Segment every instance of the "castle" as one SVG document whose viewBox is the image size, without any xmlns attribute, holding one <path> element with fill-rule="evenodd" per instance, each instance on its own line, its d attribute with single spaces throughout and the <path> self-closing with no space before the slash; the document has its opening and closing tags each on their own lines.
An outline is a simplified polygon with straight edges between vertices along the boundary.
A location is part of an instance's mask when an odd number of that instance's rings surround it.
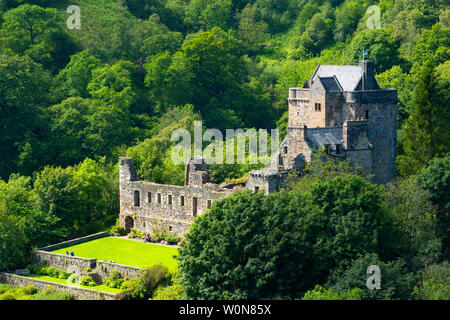
<svg viewBox="0 0 450 320">
<path fill-rule="evenodd" d="M 282 142 L 277 153 L 273 155 L 271 164 L 265 169 L 251 171 L 243 189 L 262 190 L 267 194 L 279 190 L 287 173 L 293 170 L 301 171 L 307 162 L 311 161 L 315 150 L 323 148 L 328 156 L 347 160 L 364 168 L 367 173 L 372 174 L 374 183 L 383 184 L 393 180 L 395 176 L 397 100 L 397 90 L 380 88 L 375 78 L 373 61 L 363 60 L 356 66 L 319 65 L 312 76 L 301 88 L 290 88 L 288 101 L 289 107 L 289 120 L 286 138 Z M 120 158 L 120 224 L 127 230 L 133 227 L 150 234 L 156 225 L 160 225 L 177 234 L 185 234 L 197 215 L 201 214 L 211 206 L 214 201 L 227 196 L 240 188 L 234 185 L 217 185 L 210 183 L 210 177 L 203 158 L 191 158 L 186 165 L 185 186 L 174 186 L 138 181 L 133 163 L 130 158 Z"/>
</svg>

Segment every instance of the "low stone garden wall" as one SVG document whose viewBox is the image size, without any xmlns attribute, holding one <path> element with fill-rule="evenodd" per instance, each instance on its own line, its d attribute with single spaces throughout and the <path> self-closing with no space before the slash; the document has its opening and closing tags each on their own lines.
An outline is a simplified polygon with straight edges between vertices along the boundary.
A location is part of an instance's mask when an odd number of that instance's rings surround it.
<svg viewBox="0 0 450 320">
<path fill-rule="evenodd" d="M 39 249 L 39 250 L 44 251 L 53 251 L 83 243 L 98 239 L 109 236 L 109 232 L 105 231 L 106 232 L 102 232 L 83 237 L 77 238 L 75 239 L 62 242 L 52 245 L 47 246 Z"/>
<path fill-rule="evenodd" d="M 57 283 L 20 276 L 7 273 L 0 273 L 0 282 L 3 283 L 8 284 L 14 287 L 24 287 L 29 285 L 33 285 L 39 290 L 43 290 L 50 287 L 57 291 L 63 291 L 68 292 L 74 296 L 78 300 L 113 300 L 116 294 L 113 293 L 103 292 L 91 289 L 77 287 L 71 286 L 64 284 Z"/>
<path fill-rule="evenodd" d="M 34 264 L 40 266 L 45 265 L 54 266 L 61 269 L 71 272 L 73 271 L 77 272 L 81 272 L 89 268 L 93 269 L 96 267 L 97 259 L 91 259 L 49 252 L 40 250 L 34 250 L 32 260 Z"/>
<path fill-rule="evenodd" d="M 82 243 L 109 236 L 108 231 L 99 233 L 84 237 L 63 242 L 38 249 L 33 251 L 32 262 L 35 265 L 41 266 L 45 265 L 52 266 L 71 272 L 75 272 L 82 273 L 88 268 L 97 273 L 102 280 L 114 269 L 118 270 L 122 277 L 131 279 L 139 276 L 143 272 L 144 268 L 129 266 L 101 260 L 80 257 L 50 252 L 51 251 L 60 249 Z"/>
<path fill-rule="evenodd" d="M 136 278 L 146 269 L 142 268 L 136 267 L 109 262 L 101 260 L 97 261 L 97 272 L 103 280 L 113 269 L 117 269 L 120 274 L 121 274 L 123 278 L 130 278 L 128 279 Z"/>
</svg>

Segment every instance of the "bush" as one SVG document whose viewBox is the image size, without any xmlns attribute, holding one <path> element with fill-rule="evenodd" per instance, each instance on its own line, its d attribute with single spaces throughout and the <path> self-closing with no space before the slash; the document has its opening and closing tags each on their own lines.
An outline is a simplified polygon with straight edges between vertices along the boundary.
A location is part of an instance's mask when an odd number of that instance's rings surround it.
<svg viewBox="0 0 450 320">
<path fill-rule="evenodd" d="M 91 276 L 85 275 L 86 276 L 82 276 L 80 280 L 80 285 L 87 286 L 96 286 L 96 285 Z"/>
<path fill-rule="evenodd" d="M 25 287 L 19 289 L 22 289 L 19 291 L 23 292 L 24 295 L 33 295 L 37 293 L 38 293 L 38 291 L 36 287 L 33 285 L 31 284 Z"/>
<path fill-rule="evenodd" d="M 2 294 L 14 288 L 11 287 L 13 286 L 11 286 L 7 284 L 0 284 L 0 294 Z"/>
<path fill-rule="evenodd" d="M 153 300 L 181 300 L 185 299 L 185 293 L 183 288 L 179 279 L 177 277 L 172 284 L 172 285 L 164 287 L 163 286 L 159 286 L 155 291 L 153 295 Z"/>
<path fill-rule="evenodd" d="M 49 267 L 45 269 L 43 267 L 42 271 L 41 269 L 41 274 L 46 274 L 44 273 L 43 273 L 45 270 L 47 275 L 54 278 L 64 279 L 68 279 L 68 278 L 70 275 L 70 273 L 69 273 L 64 270 L 58 268 L 54 266 L 49 266 Z"/>
<path fill-rule="evenodd" d="M 119 221 L 117 218 L 116 224 L 112 227 L 110 231 L 111 235 L 116 236 L 122 236 L 126 235 L 126 229 L 119 225 Z"/>
<path fill-rule="evenodd" d="M 171 275 L 168 271 L 168 267 L 161 265 L 163 264 L 159 264 L 151 267 L 145 270 L 143 275 L 145 287 L 152 296 L 154 292 L 158 286 L 163 285 L 167 285 L 170 281 Z"/>
<path fill-rule="evenodd" d="M 8 291 L 0 295 L 0 300 L 16 300 L 16 297 L 12 292 Z"/>
<path fill-rule="evenodd" d="M 121 288 L 122 284 L 123 284 L 124 280 L 121 275 L 117 269 L 113 269 L 110 273 L 103 281 L 106 286 L 113 288 Z"/>
<path fill-rule="evenodd" d="M 156 238 L 157 242 L 159 242 L 162 240 L 166 239 L 169 233 L 168 229 L 165 226 L 161 225 L 158 225 L 154 226 L 152 231 L 153 231 L 151 235 Z"/>
<path fill-rule="evenodd" d="M 178 236 L 174 234 L 168 234 L 165 239 L 169 245 L 176 244 L 181 241 L 181 237 Z"/>
<path fill-rule="evenodd" d="M 171 275 L 168 271 L 167 267 L 160 264 L 146 269 L 142 275 L 135 279 L 124 281 L 121 287 L 125 291 L 118 295 L 115 299 L 122 300 L 146 300 L 150 299 L 153 295 L 156 289 L 160 286 L 167 286 L 171 281 Z"/>
</svg>

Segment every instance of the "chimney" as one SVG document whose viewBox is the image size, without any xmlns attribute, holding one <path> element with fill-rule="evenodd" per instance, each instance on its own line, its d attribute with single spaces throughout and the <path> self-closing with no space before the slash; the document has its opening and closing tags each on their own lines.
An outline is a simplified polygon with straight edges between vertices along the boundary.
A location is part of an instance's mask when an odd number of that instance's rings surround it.
<svg viewBox="0 0 450 320">
<path fill-rule="evenodd" d="M 373 61 L 369 60 L 362 60 L 358 63 L 361 68 L 363 76 L 363 86 L 362 90 L 379 90 L 380 88 L 375 78 L 374 63 Z"/>
</svg>

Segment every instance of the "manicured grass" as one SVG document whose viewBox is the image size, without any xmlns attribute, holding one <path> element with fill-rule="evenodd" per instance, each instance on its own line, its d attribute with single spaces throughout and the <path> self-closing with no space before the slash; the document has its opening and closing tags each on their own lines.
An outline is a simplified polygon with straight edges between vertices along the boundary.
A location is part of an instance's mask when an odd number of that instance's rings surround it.
<svg viewBox="0 0 450 320">
<path fill-rule="evenodd" d="M 41 280 L 58 283 L 64 284 L 72 286 L 86 288 L 104 292 L 114 293 L 118 293 L 122 291 L 122 290 L 114 288 L 107 287 L 106 285 L 99 285 L 90 287 L 90 286 L 77 285 L 73 284 L 69 284 L 66 279 L 62 279 L 50 277 L 45 275 L 41 275 L 33 274 L 31 275 L 26 275 L 24 276 L 29 277 L 35 279 Z"/>
<path fill-rule="evenodd" d="M 52 252 L 64 254 L 73 250 L 75 256 L 87 258 L 95 258 L 99 260 L 114 261 L 115 263 L 139 267 L 146 267 L 161 263 L 166 266 L 172 271 L 176 270 L 177 262 L 174 257 L 178 252 L 177 248 L 161 246 L 154 244 L 139 242 L 125 239 L 110 237 L 106 237 L 77 245 L 57 250 Z"/>
</svg>

